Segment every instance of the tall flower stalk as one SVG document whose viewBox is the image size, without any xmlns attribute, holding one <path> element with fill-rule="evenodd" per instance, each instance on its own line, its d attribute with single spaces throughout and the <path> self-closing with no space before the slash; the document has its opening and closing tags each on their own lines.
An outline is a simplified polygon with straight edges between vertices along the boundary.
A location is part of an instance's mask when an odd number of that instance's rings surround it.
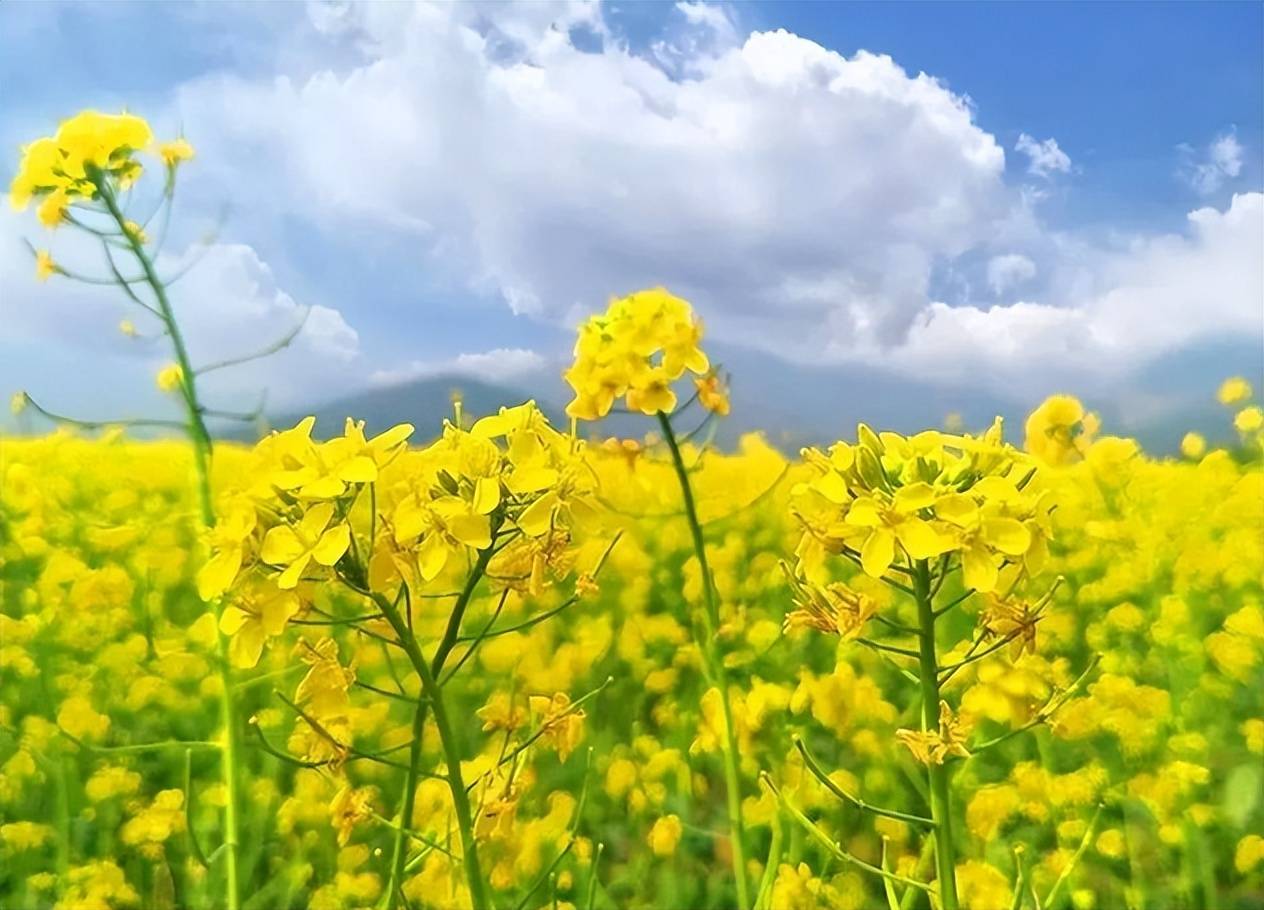
<svg viewBox="0 0 1264 910">
<path fill-rule="evenodd" d="M 722 751 L 725 778 L 726 806 L 733 852 L 733 863 L 738 906 L 744 908 L 752 907 L 748 883 L 744 827 L 741 803 L 742 797 L 737 742 L 726 669 L 718 645 L 717 633 L 720 625 L 719 605 L 713 578 L 707 559 L 705 542 L 688 473 L 669 414 L 660 411 L 657 416 L 671 454 L 672 462 L 681 490 L 695 554 L 698 561 L 704 596 L 704 605 L 701 640 L 695 642 L 703 656 L 709 680 L 718 692 L 724 728 Z"/>
<path fill-rule="evenodd" d="M 728 394 L 699 345 L 704 329 L 687 302 L 658 287 L 613 300 L 606 312 L 592 317 L 579 328 L 574 362 L 565 377 L 576 393 L 566 412 L 575 419 L 596 420 L 609 414 L 618 398 L 624 398 L 629 410 L 657 418 L 679 483 L 703 587 L 703 607 L 700 623 L 690 623 L 709 683 L 717 693 L 725 729 L 721 745 L 724 769 L 726 812 L 730 829 L 736 897 L 740 910 L 751 908 L 742 802 L 741 779 L 735 725 L 725 665 L 717 637 L 721 624 L 720 607 L 689 475 L 671 415 L 681 412 L 673 385 L 688 372 L 695 374 L 696 391 L 685 407 L 697 399 L 710 414 L 728 414 Z"/>
<path fill-rule="evenodd" d="M 165 178 L 159 204 L 146 222 L 158 220 L 166 233 L 179 165 L 193 157 L 193 148 L 183 139 L 155 146 L 149 126 L 143 119 L 129 114 L 112 115 L 86 111 L 64 122 L 54 137 L 40 138 L 25 148 L 21 166 L 9 193 L 19 209 L 38 199 L 38 218 L 48 228 L 70 227 L 99 241 L 109 268 L 109 277 L 87 276 L 60 265 L 47 250 L 35 250 L 37 276 L 43 280 L 56 275 L 93 284 L 115 285 L 132 304 L 150 315 L 170 342 L 174 362 L 159 375 L 159 387 L 177 392 L 184 413 L 182 421 L 149 420 L 109 421 L 110 425 L 179 427 L 189 439 L 193 453 L 193 481 L 202 533 L 211 535 L 217 522 L 211 472 L 213 445 L 205 417 L 212 412 L 198 395 L 196 370 L 168 294 L 168 283 L 159 275 L 151 242 L 144 225 L 129 219 L 120 194 L 131 194 L 145 170 L 138 152 L 153 151 L 164 166 Z M 219 750 L 225 797 L 223 855 L 226 907 L 237 910 L 242 901 L 241 861 L 242 762 L 240 720 L 226 634 L 217 632 L 220 715 L 224 730 Z M 100 427 L 107 422 L 77 420 L 49 411 L 23 392 L 23 403 L 57 422 L 88 427 Z M 247 361 L 279 350 L 292 340 L 298 329 L 259 355 L 249 355 L 211 368 Z M 217 597 L 203 597 L 219 624 L 223 617 L 222 601 Z M 126 256 L 139 271 L 139 275 L 125 275 Z M 134 334 L 129 320 L 124 330 Z"/>
</svg>

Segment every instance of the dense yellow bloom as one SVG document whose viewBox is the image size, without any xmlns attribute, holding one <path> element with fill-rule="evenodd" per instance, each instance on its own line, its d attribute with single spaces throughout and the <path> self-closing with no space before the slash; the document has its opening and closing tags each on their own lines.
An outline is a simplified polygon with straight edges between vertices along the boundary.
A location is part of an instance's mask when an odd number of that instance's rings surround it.
<svg viewBox="0 0 1264 910">
<path fill-rule="evenodd" d="M 576 394 L 567 408 L 568 416 L 591 421 L 607 415 L 617 399 L 626 396 L 627 407 L 645 414 L 670 413 L 677 406 L 672 384 L 687 371 L 703 376 L 709 369 L 708 359 L 698 345 L 703 331 L 689 304 L 660 287 L 642 291 L 620 299 L 613 299 L 605 313 L 592 316 L 580 329 L 574 352 L 575 360 L 564 376 Z M 710 385 L 705 391 L 713 411 L 728 406 L 719 389 Z"/>
<path fill-rule="evenodd" d="M 96 180 L 110 178 L 125 186 L 139 176 L 141 165 L 133 158 L 134 153 L 149 146 L 153 138 L 148 124 L 141 118 L 128 114 L 109 115 L 94 111 L 84 111 L 62 123 L 55 136 L 39 139 L 25 147 L 18 171 L 10 187 L 10 201 L 16 210 L 24 210 L 33 197 L 47 197 L 45 204 L 56 203 L 46 212 L 41 209 L 40 218 L 46 225 L 53 226 L 59 223 L 66 207 L 77 198 L 92 198 L 97 194 Z"/>
<path fill-rule="evenodd" d="M 970 860 L 956 867 L 957 886 L 962 906 L 971 910 L 1009 910 L 1013 900 L 1013 893 L 1008 879 L 1004 873 L 988 863 L 975 860 Z"/>
<path fill-rule="evenodd" d="M 1023 488 L 1033 469 L 1021 455 L 1001 442 L 1000 421 L 981 438 L 957 437 L 930 431 L 908 439 L 893 433 L 876 434 L 865 425 L 858 427 L 857 444 L 837 443 L 826 452 L 808 448 L 802 453 L 815 478 L 794 488 L 792 504 L 805 529 L 798 548 L 799 568 L 810 577 L 820 569 L 827 554 L 843 553 L 858 561 L 865 573 L 879 579 L 895 566 L 959 551 L 967 587 L 986 593 L 996 586 L 1002 560 L 1037 562 L 1043 558 L 1044 543 L 1049 535 L 1048 504 Z"/>
</svg>

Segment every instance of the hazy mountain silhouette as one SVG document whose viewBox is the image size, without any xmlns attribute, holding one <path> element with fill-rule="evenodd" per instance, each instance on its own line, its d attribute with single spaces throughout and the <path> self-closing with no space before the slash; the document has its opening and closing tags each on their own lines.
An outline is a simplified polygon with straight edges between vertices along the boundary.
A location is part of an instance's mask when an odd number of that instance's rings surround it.
<svg viewBox="0 0 1264 910">
<path fill-rule="evenodd" d="M 732 415 L 718 423 L 716 441 L 729 447 L 745 432 L 763 431 L 771 442 L 791 454 L 803 446 L 854 437 L 857 422 L 905 433 L 943 425 L 947 414 L 957 413 L 968 431 L 984 430 L 998 414 L 1006 420 L 1006 438 L 1021 446 L 1025 417 L 1044 395 L 1027 398 L 982 393 L 979 382 L 964 388 L 910 378 L 865 365 L 792 363 L 754 350 L 714 343 L 708 346 L 713 361 L 732 377 Z M 1104 434 L 1134 436 L 1148 452 L 1158 455 L 1175 453 L 1185 432 L 1196 429 L 1213 441 L 1230 442 L 1234 437 L 1228 413 L 1214 402 L 1214 391 L 1224 377 L 1240 372 L 1258 384 L 1261 371 L 1258 344 L 1227 345 L 1222 342 L 1157 360 L 1132 385 L 1143 390 L 1125 399 L 1093 394 L 1089 389 L 1065 388 L 1046 390 L 1080 395 L 1102 417 Z M 476 418 L 533 398 L 558 427 L 568 426 L 563 407 L 570 396 L 558 369 L 529 375 L 511 384 L 492 383 L 460 375 L 444 375 L 366 389 L 343 398 L 274 417 L 271 425 L 286 428 L 309 413 L 317 416 L 316 435 L 321 438 L 341 434 L 345 416 L 364 420 L 370 434 L 406 420 L 418 426 L 417 443 L 438 435 L 443 419 L 453 416 L 452 395 L 460 391 L 464 412 Z M 581 430 L 586 437 L 640 437 L 658 429 L 654 420 L 639 415 L 617 414 Z M 680 430 L 692 428 L 702 413 L 681 416 Z"/>
</svg>

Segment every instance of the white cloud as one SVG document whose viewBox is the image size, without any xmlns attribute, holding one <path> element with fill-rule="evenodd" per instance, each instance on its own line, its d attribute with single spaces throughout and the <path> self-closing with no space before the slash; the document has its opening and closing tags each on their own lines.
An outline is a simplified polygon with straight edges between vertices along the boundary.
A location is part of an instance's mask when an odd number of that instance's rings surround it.
<svg viewBox="0 0 1264 910">
<path fill-rule="evenodd" d="M 452 375 L 465 376 L 492 382 L 509 382 L 543 372 L 549 365 L 549 361 L 533 350 L 518 348 L 499 348 L 484 352 L 460 354 L 453 359 L 430 361 L 413 360 L 401 368 L 374 371 L 369 378 L 373 385 L 386 386 L 426 377 Z"/>
<path fill-rule="evenodd" d="M 892 350 L 848 350 L 845 355 L 899 366 L 915 375 L 958 380 L 965 376 L 982 385 L 1010 390 L 1046 390 L 1058 382 L 1116 379 L 1150 359 L 1203 340 L 1263 337 L 1264 329 L 1264 193 L 1235 195 L 1227 209 L 1203 208 L 1189 214 L 1186 234 L 1137 239 L 1122 249 L 1098 254 L 1090 267 L 1099 290 L 1084 297 L 1059 303 L 1022 302 L 987 308 L 932 303 L 918 317 L 906 341 Z"/>
<path fill-rule="evenodd" d="M 44 284 L 36 281 L 24 238 L 51 249 L 55 262 L 80 275 L 108 277 L 99 246 L 79 230 L 66 228 L 50 233 L 39 230 L 31 213 L 11 212 L 6 197 L 0 197 L 0 274 L 6 275 L 0 301 L 5 325 L 5 341 L 46 352 L 50 361 L 63 357 L 79 365 L 75 375 L 85 378 L 85 387 L 75 388 L 76 379 L 56 379 L 39 371 L 24 375 L 0 368 L 0 377 L 7 386 L 49 390 L 71 402 L 91 402 L 103 380 L 87 381 L 87 376 L 104 376 L 107 384 L 132 385 L 137 394 L 151 393 L 153 374 L 173 356 L 156 318 L 130 302 L 115 286 L 87 284 L 56 275 Z M 173 277 L 189 264 L 191 269 L 170 286 L 170 299 L 195 366 L 255 353 L 296 326 L 306 310 L 275 283 L 271 270 L 248 245 L 226 243 L 189 247 L 183 254 L 159 257 L 158 273 Z M 313 305 L 301 331 L 286 350 L 266 359 L 208 374 L 204 385 L 224 408 L 240 409 L 266 387 L 276 401 L 295 401 L 330 393 L 347 381 L 359 352 L 359 336 L 336 309 Z M 122 319 L 133 321 L 141 337 L 126 339 L 117 328 Z"/>
<path fill-rule="evenodd" d="M 1037 270 L 1034 262 L 1027 256 L 1020 254 L 1005 254 L 990 258 L 987 265 L 987 280 L 994 293 L 999 295 L 1035 277 Z"/>
<path fill-rule="evenodd" d="M 1015 150 L 1029 157 L 1028 170 L 1031 174 L 1048 179 L 1055 173 L 1067 173 L 1071 171 L 1072 162 L 1068 155 L 1062 150 L 1054 138 L 1039 141 L 1025 133 L 1021 133 L 1015 145 Z"/>
<path fill-rule="evenodd" d="M 1178 174 L 1201 195 L 1212 195 L 1226 183 L 1241 174 L 1243 149 L 1232 129 L 1215 138 L 1200 154 L 1187 144 L 1179 148 L 1183 161 Z"/>
<path fill-rule="evenodd" d="M 187 85 L 178 96 L 181 121 L 198 125 L 199 164 L 242 195 L 246 175 L 256 183 L 250 199 L 334 225 L 351 220 L 415 232 L 436 268 L 482 292 L 499 295 L 517 312 L 568 323 L 612 294 L 663 282 L 694 300 L 719 335 L 786 350 L 807 349 L 825 327 L 840 341 L 861 334 L 898 340 L 926 302 L 932 268 L 991 237 L 1014 203 L 1003 181 L 1004 153 L 973 121 L 968 104 L 928 75 L 909 76 L 888 57 L 861 52 L 850 59 L 783 31 L 754 34 L 740 46 L 719 50 L 693 78 L 678 80 L 611 39 L 598 54 L 577 49 L 564 29 L 540 29 L 537 21 L 497 20 L 497 34 L 515 34 L 512 54 L 473 19 L 478 7 L 421 7 L 383 31 L 375 60 L 345 73 L 323 72 L 305 81 L 214 78 Z M 691 14 L 711 30 L 714 13 Z"/>
</svg>

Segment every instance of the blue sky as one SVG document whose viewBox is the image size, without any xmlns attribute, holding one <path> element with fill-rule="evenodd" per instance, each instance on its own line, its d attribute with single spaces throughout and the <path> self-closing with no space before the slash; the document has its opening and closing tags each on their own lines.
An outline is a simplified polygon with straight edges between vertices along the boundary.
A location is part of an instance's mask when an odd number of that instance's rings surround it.
<svg viewBox="0 0 1264 910">
<path fill-rule="evenodd" d="M 754 373 L 786 361 L 852 373 L 862 369 L 1017 407 L 1061 389 L 1146 417 L 1208 396 L 1209 368 L 1261 371 L 1264 213 L 1264 6 L 1257 4 L 559 4 L 465 5 L 0 4 L 0 174 L 6 185 L 22 145 L 83 106 L 135 110 L 168 135 L 182 129 L 200 150 L 183 186 L 169 264 L 206 255 L 175 295 L 207 359 L 285 328 L 303 307 L 316 308 L 301 343 L 275 362 L 223 381 L 217 392 L 236 403 L 261 384 L 285 407 L 415 376 L 470 373 L 554 395 L 575 320 L 611 294 L 662 281 L 695 301 L 717 346 L 756 351 Z M 23 237 L 67 260 L 93 253 L 7 209 L 0 217 L 0 309 L 10 330 L 0 342 L 0 387 L 27 388 L 63 408 L 95 415 L 162 405 L 151 385 L 162 347 L 117 336 L 122 308 L 93 290 L 32 280 Z"/>
</svg>

